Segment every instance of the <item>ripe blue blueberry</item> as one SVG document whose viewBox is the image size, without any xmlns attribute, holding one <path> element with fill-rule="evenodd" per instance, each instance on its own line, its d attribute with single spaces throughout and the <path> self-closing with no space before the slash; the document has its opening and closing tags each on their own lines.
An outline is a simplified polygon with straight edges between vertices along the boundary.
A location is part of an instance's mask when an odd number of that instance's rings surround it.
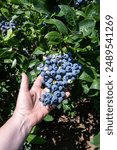
<svg viewBox="0 0 117 150">
<path fill-rule="evenodd" d="M 68 85 L 67 84 L 67 80 L 64 80 L 63 83 L 64 86 Z"/>
<path fill-rule="evenodd" d="M 50 100 L 47 98 L 46 98 L 42 101 L 45 106 L 49 104 L 50 104 Z"/>
<path fill-rule="evenodd" d="M 58 60 L 58 64 L 61 65 L 63 63 L 62 60 Z"/>
<path fill-rule="evenodd" d="M 46 73 L 45 72 L 41 72 L 41 76 L 44 77 L 45 77 Z"/>
<path fill-rule="evenodd" d="M 60 91 L 55 91 L 54 94 L 55 95 L 58 97 L 62 94 L 61 93 Z"/>
<path fill-rule="evenodd" d="M 57 63 L 57 60 L 53 58 L 51 61 L 53 63 Z"/>
<path fill-rule="evenodd" d="M 63 101 L 63 97 L 59 97 L 58 99 L 58 103 L 61 103 Z"/>
<path fill-rule="evenodd" d="M 57 96 L 53 95 L 51 102 L 51 105 L 57 105 L 58 104 L 58 100 Z"/>
<path fill-rule="evenodd" d="M 52 59 L 52 55 L 48 55 L 46 58 L 46 60 L 51 60 Z"/>
<path fill-rule="evenodd" d="M 76 62 L 75 64 L 74 62 L 73 67 L 75 70 L 80 68 L 79 67 L 79 66 Z"/>
<path fill-rule="evenodd" d="M 71 79 L 72 75 L 71 73 L 67 73 L 66 76 L 67 80 L 70 79 Z"/>
<path fill-rule="evenodd" d="M 52 66 L 49 66 L 48 69 L 50 71 L 52 71 Z"/>
<path fill-rule="evenodd" d="M 51 99 L 52 97 L 53 96 L 49 93 L 47 91 L 45 94 L 46 98 Z"/>
<path fill-rule="evenodd" d="M 76 78 L 72 76 L 71 80 L 74 81 L 75 79 Z"/>
<path fill-rule="evenodd" d="M 74 60 L 72 58 L 68 58 L 68 61 L 71 62 Z"/>
<path fill-rule="evenodd" d="M 61 97 L 65 98 L 63 97 L 65 97 L 65 92 L 63 90 L 61 93 Z"/>
<path fill-rule="evenodd" d="M 15 21 L 14 20 L 8 21 L 10 22 L 6 21 L 3 20 L 0 24 L 0 29 L 2 32 L 3 36 L 6 36 L 7 35 L 7 31 L 10 29 L 14 29 L 13 30 L 15 29 L 17 25 Z"/>
<path fill-rule="evenodd" d="M 48 81 L 48 77 L 47 73 L 44 77 L 44 79 L 47 79 Z M 45 71 L 45 73 L 46 73 L 46 72 Z"/>
<path fill-rule="evenodd" d="M 44 72 L 46 73 L 46 75 L 50 76 L 51 74 L 52 73 L 48 70 Z"/>
<path fill-rule="evenodd" d="M 44 22 L 42 22 L 41 25 L 43 27 L 44 27 L 48 25 Z"/>
<path fill-rule="evenodd" d="M 85 0 L 77 0 L 78 3 L 81 3 Z"/>
<path fill-rule="evenodd" d="M 59 69 L 56 71 L 58 75 L 59 73 L 60 75 L 60 69 Z"/>
<path fill-rule="evenodd" d="M 73 76 L 77 76 L 79 74 L 80 70 L 73 70 Z"/>
<path fill-rule="evenodd" d="M 50 55 L 46 56 L 45 63 L 46 64 L 43 64 L 39 65 L 37 69 L 41 71 L 41 75 L 43 76 L 43 86 L 48 88 L 48 93 L 45 93 L 45 96 L 43 97 L 43 101 L 42 101 L 44 105 L 56 105 L 56 106 L 64 100 L 65 96 L 65 90 L 66 92 L 68 85 L 70 88 L 70 86 L 76 78 L 80 71 L 82 67 L 81 64 L 75 62 L 72 57 L 71 53 L 67 53 L 69 54 L 64 54 L 62 55 L 58 54 Z"/>
<path fill-rule="evenodd" d="M 67 81 L 69 79 L 67 75 L 66 75 L 63 77 L 63 81 Z"/>
<path fill-rule="evenodd" d="M 57 73 L 53 70 L 50 72 L 51 76 L 55 76 L 56 74 Z"/>
<path fill-rule="evenodd" d="M 67 66 L 66 69 L 67 73 L 68 72 L 72 71 L 71 67 L 69 66 Z"/>
<path fill-rule="evenodd" d="M 48 60 L 46 60 L 46 64 L 49 65 L 52 63 Z"/>
<path fill-rule="evenodd" d="M 58 85 L 52 85 L 52 92 L 56 91 L 58 89 L 57 86 Z"/>
<path fill-rule="evenodd" d="M 65 54 L 63 55 L 64 59 L 68 59 L 69 57 L 69 55 L 67 54 Z"/>
<path fill-rule="evenodd" d="M 57 74 L 55 78 L 56 78 L 57 82 L 58 81 L 62 79 L 61 75 L 59 75 Z"/>
<path fill-rule="evenodd" d="M 57 84 L 58 86 L 62 86 L 63 85 L 63 81 L 58 81 Z"/>
<path fill-rule="evenodd" d="M 65 88 L 62 86 L 57 87 L 59 88 L 59 91 L 61 91 Z"/>
<path fill-rule="evenodd" d="M 53 81 L 52 77 L 51 79 L 50 77 L 47 82 L 50 83 L 54 82 Z"/>
<path fill-rule="evenodd" d="M 45 84 L 48 89 L 50 89 L 52 85 L 51 84 L 51 83 L 46 82 Z"/>
<path fill-rule="evenodd" d="M 53 64 L 52 67 L 54 71 L 57 71 L 58 68 L 56 64 Z"/>
<path fill-rule="evenodd" d="M 62 69 L 66 69 L 66 64 L 64 63 L 61 65 Z"/>
<path fill-rule="evenodd" d="M 61 69 L 59 70 L 60 74 L 64 75 L 66 73 L 65 69 Z"/>
<path fill-rule="evenodd" d="M 49 16 L 48 13 L 45 17 L 46 19 L 50 17 Z"/>
<path fill-rule="evenodd" d="M 81 64 L 79 64 L 79 68 L 81 71 L 82 67 Z"/>
</svg>

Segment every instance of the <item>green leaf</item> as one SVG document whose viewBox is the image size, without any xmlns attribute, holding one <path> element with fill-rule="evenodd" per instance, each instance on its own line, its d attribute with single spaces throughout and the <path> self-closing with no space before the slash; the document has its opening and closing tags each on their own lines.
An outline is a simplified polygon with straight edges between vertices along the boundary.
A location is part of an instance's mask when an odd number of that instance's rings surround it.
<svg viewBox="0 0 117 150">
<path fill-rule="evenodd" d="M 25 60 L 26 59 L 25 56 L 24 56 L 20 54 L 18 54 L 17 57 L 17 59 L 20 66 Z"/>
<path fill-rule="evenodd" d="M 96 60 L 98 61 L 99 64 L 100 62 L 100 56 L 98 56 Z"/>
<path fill-rule="evenodd" d="M 71 110 L 71 106 L 67 104 L 63 104 L 63 109 L 65 112 Z"/>
<path fill-rule="evenodd" d="M 7 17 L 9 14 L 9 13 L 8 9 L 4 8 L 0 8 L 1 13 L 7 18 Z"/>
<path fill-rule="evenodd" d="M 56 25 L 56 26 L 60 33 L 64 34 L 64 35 L 68 34 L 68 30 L 64 23 L 61 21 L 57 19 L 46 19 L 45 22 L 49 24 L 53 24 Z"/>
<path fill-rule="evenodd" d="M 81 16 L 85 18 L 86 16 L 84 12 L 79 10 L 80 11 L 76 11 L 76 13 L 77 17 Z"/>
<path fill-rule="evenodd" d="M 56 45 L 56 44 L 60 44 L 62 42 L 62 38 L 61 34 L 55 31 L 52 31 L 48 33 L 45 35 L 45 37 L 49 42 L 49 44 Z"/>
<path fill-rule="evenodd" d="M 17 4 L 28 4 L 29 3 L 28 0 L 8 0 L 12 3 Z"/>
<path fill-rule="evenodd" d="M 95 20 L 91 19 L 84 19 L 86 20 L 82 20 L 79 24 L 79 28 L 80 32 L 82 32 L 84 36 L 86 36 L 90 34 L 94 29 L 96 22 Z"/>
<path fill-rule="evenodd" d="M 88 93 L 90 89 L 87 84 L 82 84 L 83 91 L 86 95 Z"/>
<path fill-rule="evenodd" d="M 75 30 L 77 27 L 77 18 L 74 10 L 70 7 L 66 5 L 59 5 L 60 9 L 60 12 L 56 15 L 60 16 L 64 16 L 67 22 L 68 27 L 72 29 L 73 30 Z"/>
<path fill-rule="evenodd" d="M 4 59 L 4 63 L 12 63 L 12 60 L 10 59 Z"/>
<path fill-rule="evenodd" d="M 100 18 L 99 9 L 99 5 L 97 5 L 93 3 L 93 4 L 88 5 L 86 8 L 85 15 L 86 13 L 86 18 L 96 19 L 98 22 Z"/>
<path fill-rule="evenodd" d="M 31 8 L 33 4 L 33 8 L 31 9 L 34 9 L 40 13 L 41 12 L 45 13 L 49 13 L 47 7 L 47 1 L 45 0 L 32 0 L 34 1 L 30 0 L 10 0 L 10 2 L 16 4 L 20 4 L 24 6 L 25 7 L 30 6 Z"/>
<path fill-rule="evenodd" d="M 94 75 L 93 71 L 89 68 L 85 69 L 85 71 L 82 71 L 84 72 L 80 75 L 79 79 L 82 80 L 89 82 L 93 82 L 94 76 Z"/>
<path fill-rule="evenodd" d="M 33 4 L 35 8 L 35 10 L 39 12 L 40 14 L 40 12 L 44 13 L 48 13 L 49 14 L 47 3 L 47 0 L 32 0 L 34 1 L 30 0 Z"/>
<path fill-rule="evenodd" d="M 7 31 L 7 35 L 4 37 L 4 41 L 8 41 L 10 39 L 15 36 L 13 32 L 12 33 L 12 29 L 10 29 Z"/>
<path fill-rule="evenodd" d="M 3 87 L 2 90 L 3 93 L 7 93 L 9 91 L 7 89 Z"/>
<path fill-rule="evenodd" d="M 99 90 L 100 88 L 100 80 L 98 79 L 94 79 L 92 84 L 91 85 L 90 89 L 95 89 Z"/>
<path fill-rule="evenodd" d="M 42 47 L 37 47 L 33 53 L 31 54 L 38 55 L 36 56 L 43 54 L 44 54 L 44 49 L 40 48 Z"/>
<path fill-rule="evenodd" d="M 15 58 L 12 62 L 12 64 L 11 68 L 14 68 L 16 66 L 17 62 L 17 60 Z"/>
<path fill-rule="evenodd" d="M 42 144 L 46 143 L 46 140 L 42 138 L 39 136 L 32 134 L 30 134 L 27 138 L 28 143 L 37 144 Z"/>
<path fill-rule="evenodd" d="M 3 48 L 5 49 L 0 49 L 0 58 L 2 59 L 6 59 L 4 58 L 8 59 L 12 58 L 14 54 L 12 50 L 12 48 L 6 49 L 8 48 Z"/>
<path fill-rule="evenodd" d="M 39 64 L 39 60 L 35 59 L 37 60 L 32 60 L 29 64 L 29 68 L 31 68 L 35 66 L 37 64 Z"/>
<path fill-rule="evenodd" d="M 100 133 L 98 133 L 98 134 L 94 136 L 94 137 L 91 141 L 92 144 L 98 147 L 99 147 L 100 143 Z"/>
<path fill-rule="evenodd" d="M 44 121 L 49 122 L 53 121 L 54 120 L 53 116 L 52 116 L 48 114 L 48 116 L 47 114 L 44 118 Z"/>
<path fill-rule="evenodd" d="M 68 99 L 64 99 L 66 100 L 63 100 L 62 104 L 66 105 L 67 103 L 68 105 Z"/>
<path fill-rule="evenodd" d="M 73 33 L 70 35 L 64 38 L 65 43 L 69 43 L 73 44 L 74 43 L 75 44 L 76 42 L 77 46 L 82 39 L 83 37 L 83 35 L 78 32 L 74 32 L 76 33 Z"/>
<path fill-rule="evenodd" d="M 33 134 L 37 132 L 35 132 L 37 127 L 38 126 L 33 126 L 32 130 L 31 130 L 30 134 Z"/>
</svg>

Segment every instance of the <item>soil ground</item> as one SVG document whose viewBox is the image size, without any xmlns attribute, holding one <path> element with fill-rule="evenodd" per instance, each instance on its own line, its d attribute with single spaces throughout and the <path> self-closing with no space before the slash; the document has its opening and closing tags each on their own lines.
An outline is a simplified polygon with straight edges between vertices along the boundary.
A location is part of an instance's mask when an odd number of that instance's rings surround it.
<svg viewBox="0 0 117 150">
<path fill-rule="evenodd" d="M 34 146 L 33 150 L 99 150 L 99 148 L 97 148 L 93 145 L 90 142 L 91 138 L 92 138 L 98 133 L 100 129 L 99 116 L 100 115 L 95 112 L 93 105 L 90 100 L 86 100 L 84 101 L 80 101 L 78 104 L 77 109 L 78 113 L 75 118 L 71 118 L 65 115 L 58 110 L 54 110 L 56 115 L 56 118 L 51 122 L 43 122 L 39 124 L 39 134 L 40 136 L 47 140 L 47 143 L 39 146 Z"/>
</svg>

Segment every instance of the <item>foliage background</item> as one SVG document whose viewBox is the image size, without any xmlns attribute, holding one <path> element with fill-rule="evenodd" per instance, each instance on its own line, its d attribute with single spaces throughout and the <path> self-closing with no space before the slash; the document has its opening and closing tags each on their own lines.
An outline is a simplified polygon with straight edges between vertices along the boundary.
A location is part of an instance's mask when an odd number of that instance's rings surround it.
<svg viewBox="0 0 117 150">
<path fill-rule="evenodd" d="M 0 22 L 3 20 L 7 21 L 14 20 L 17 22 L 16 28 L 15 30 L 9 29 L 4 37 L 0 29 L 0 126 L 12 115 L 15 105 L 19 88 L 21 76 L 21 72 L 26 72 L 29 77 L 30 85 L 32 84 L 35 79 L 39 74 L 37 67 L 42 61 L 43 56 L 47 54 L 60 53 L 72 52 L 74 59 L 81 63 L 83 67 L 82 71 L 77 80 L 75 81 L 74 86 L 71 92 L 72 96 L 68 99 L 58 106 L 58 110 L 70 117 L 73 118 L 77 116 L 77 112 L 75 108 L 77 107 L 77 102 L 81 101 L 84 99 L 90 99 L 93 105 L 95 113 L 99 114 L 99 93 L 99 77 L 100 79 L 99 72 L 99 62 L 100 58 L 99 57 L 100 53 L 99 48 L 99 31 L 100 27 L 99 4 L 99 0 L 92 0 L 86 1 L 79 5 L 75 5 L 76 1 L 72 0 L 51 0 L 51 2 L 48 0 L 5 0 L 0 2 Z M 28 143 L 39 144 L 46 143 L 43 138 L 39 137 L 35 126 L 34 132 L 31 133 L 28 139 L 27 138 Z M 91 142 L 99 148 L 99 133 L 96 134 Z M 53 112 L 45 118 L 48 127 L 48 122 L 53 121 L 53 119 L 57 117 Z"/>
</svg>

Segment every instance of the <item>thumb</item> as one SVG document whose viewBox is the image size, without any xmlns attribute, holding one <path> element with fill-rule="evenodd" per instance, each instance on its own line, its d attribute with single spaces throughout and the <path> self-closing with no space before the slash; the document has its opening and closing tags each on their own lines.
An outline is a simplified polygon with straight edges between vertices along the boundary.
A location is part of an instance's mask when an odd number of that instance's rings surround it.
<svg viewBox="0 0 117 150">
<path fill-rule="evenodd" d="M 28 91 L 29 89 L 28 78 L 26 74 L 24 73 L 22 73 L 22 78 L 20 88 L 20 90 Z"/>
</svg>

